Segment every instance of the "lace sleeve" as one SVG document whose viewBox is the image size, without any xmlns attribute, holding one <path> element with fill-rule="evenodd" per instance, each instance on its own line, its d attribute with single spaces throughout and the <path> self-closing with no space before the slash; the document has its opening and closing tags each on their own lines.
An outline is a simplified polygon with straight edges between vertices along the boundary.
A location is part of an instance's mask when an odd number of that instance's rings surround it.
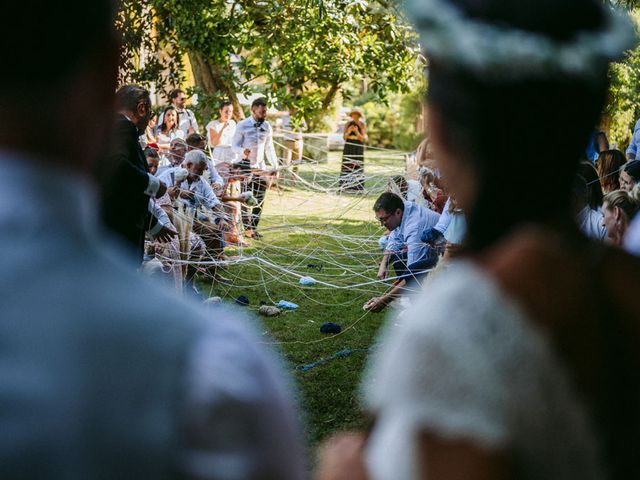
<svg viewBox="0 0 640 480">
<path fill-rule="evenodd" d="M 369 471 L 375 480 L 405 480 L 419 478 L 419 453 L 416 448 L 416 433 L 428 431 L 447 439 L 466 439 L 486 448 L 507 448 L 534 480 L 603 479 L 599 458 L 597 438 L 587 409 L 572 386 L 571 375 L 545 336 L 512 298 L 508 296 L 482 271 L 469 262 L 459 262 L 435 280 L 407 316 L 389 328 L 369 371 L 364 393 L 367 405 L 377 419 L 366 452 Z"/>
<path fill-rule="evenodd" d="M 428 430 L 447 438 L 469 438 L 486 447 L 497 447 L 508 442 L 509 428 L 506 416 L 508 386 L 504 379 L 503 359 L 513 341 L 512 332 L 504 328 L 510 318 L 523 314 L 505 303 L 487 277 L 469 265 L 457 265 L 438 279 L 402 322 L 389 328 L 370 369 L 364 391 L 367 406 L 376 416 L 376 427 L 372 433 L 368 455 L 368 461 L 376 479 L 403 479 L 416 478 L 417 455 L 413 439 L 419 431 Z"/>
</svg>

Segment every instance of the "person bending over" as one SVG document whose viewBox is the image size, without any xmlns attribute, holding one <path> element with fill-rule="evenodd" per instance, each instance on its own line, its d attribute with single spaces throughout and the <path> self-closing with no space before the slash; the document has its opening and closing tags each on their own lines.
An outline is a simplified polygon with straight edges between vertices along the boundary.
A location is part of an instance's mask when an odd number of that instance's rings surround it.
<svg viewBox="0 0 640 480">
<path fill-rule="evenodd" d="M 388 265 L 392 264 L 397 277 L 389 291 L 381 296 L 370 299 L 363 307 L 366 311 L 377 312 L 382 311 L 388 304 L 402 293 L 409 283 L 426 275 L 425 270 L 432 268 L 437 261 L 437 256 L 431 254 L 431 250 L 420 238 L 425 230 L 436 225 L 440 217 L 439 214 L 410 202 L 403 201 L 398 195 L 390 192 L 384 192 L 376 201 L 373 208 L 378 221 L 391 232 L 384 253 L 378 272 L 378 279 L 383 280 L 388 277 Z"/>
</svg>

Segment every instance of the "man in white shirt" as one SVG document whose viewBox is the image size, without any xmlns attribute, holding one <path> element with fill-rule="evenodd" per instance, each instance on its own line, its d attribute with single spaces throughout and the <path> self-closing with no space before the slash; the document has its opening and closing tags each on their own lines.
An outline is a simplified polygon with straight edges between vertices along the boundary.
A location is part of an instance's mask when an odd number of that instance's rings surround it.
<svg viewBox="0 0 640 480">
<path fill-rule="evenodd" d="M 252 115 L 237 124 L 232 146 L 235 152 L 243 159 L 240 163 L 245 172 L 249 174 L 243 190 L 252 192 L 258 203 L 256 207 L 243 206 L 243 223 L 246 237 L 253 238 L 261 238 L 262 236 L 257 230 L 267 189 L 273 176 L 277 173 L 278 161 L 273 142 L 273 132 L 270 124 L 266 121 L 267 103 L 265 98 L 261 97 L 253 101 L 251 108 Z M 266 169 L 265 155 L 273 170 L 267 172 Z"/>
<path fill-rule="evenodd" d="M 294 480 L 306 478 L 297 416 L 282 368 L 265 346 L 263 338 L 242 316 L 222 308 L 210 312 L 143 278 L 102 233 L 99 226 L 96 183 L 90 172 L 113 166 L 100 159 L 111 122 L 117 75 L 118 47 L 111 0 L 73 1 L 64 4 L 26 0 L 3 5 L 10 39 L 28 30 L 30 37 L 5 50 L 7 63 L 22 67 L 0 78 L 0 103 L 3 113 L 13 120 L 0 128 L 0 175 L 5 186 L 0 191 L 0 297 L 2 308 L 0 327 L 0 479 L 42 480 L 196 478 L 203 480 L 260 478 Z M 31 67 L 24 59 L 39 58 Z"/>
</svg>

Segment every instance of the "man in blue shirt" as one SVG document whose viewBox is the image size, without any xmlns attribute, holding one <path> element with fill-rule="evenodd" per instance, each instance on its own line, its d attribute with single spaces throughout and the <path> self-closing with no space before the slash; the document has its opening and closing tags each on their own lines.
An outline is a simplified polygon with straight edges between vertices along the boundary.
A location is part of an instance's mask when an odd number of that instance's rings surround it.
<svg viewBox="0 0 640 480">
<path fill-rule="evenodd" d="M 146 161 L 138 146 L 123 140 L 137 141 L 139 127 L 133 123 L 147 112 L 146 94 L 135 88 L 126 89 L 137 96 L 130 117 L 118 119 L 123 135 L 122 155 L 102 155 L 112 117 L 117 76 L 118 46 L 112 0 L 74 1 L 63 3 L 26 0 L 2 4 L 8 21 L 4 29 L 11 39 L 28 30 L 30 35 L 3 51 L 7 64 L 21 66 L 0 77 L 0 110 L 13 120 L 0 128 L 0 251 L 0 340 L 0 478 L 25 480 L 154 479 L 257 479 L 300 480 L 307 477 L 296 409 L 281 366 L 264 345 L 261 329 L 257 330 L 238 313 L 220 307 L 207 311 L 159 285 L 140 278 L 135 266 L 111 243 L 98 224 L 98 181 L 113 179 L 108 170 L 121 168 L 123 178 L 128 181 L 131 167 L 121 163 L 135 159 L 135 199 L 146 211 L 160 183 L 147 174 Z M 133 205 L 120 198 L 123 216 Z M 138 151 L 144 164 L 138 168 Z M 156 189 L 145 194 L 153 183 Z"/>
<path fill-rule="evenodd" d="M 422 233 L 427 229 L 436 225 L 440 217 L 438 213 L 411 202 L 405 202 L 396 194 L 389 192 L 385 192 L 377 200 L 374 205 L 375 214 L 380 223 L 390 231 L 389 239 L 379 268 L 378 277 L 381 281 L 388 277 L 388 264 L 393 265 L 397 278 L 394 282 L 391 290 L 382 296 L 370 299 L 364 306 L 365 310 L 376 312 L 383 310 L 391 301 L 400 295 L 408 284 L 425 275 L 427 270 L 433 267 L 437 261 L 437 256 L 431 254 L 430 248 L 421 240 Z"/>
<path fill-rule="evenodd" d="M 625 152 L 628 160 L 633 160 L 638 159 L 637 155 L 640 147 L 640 119 L 635 123 L 634 129 L 631 140 L 629 146 Z"/>
</svg>

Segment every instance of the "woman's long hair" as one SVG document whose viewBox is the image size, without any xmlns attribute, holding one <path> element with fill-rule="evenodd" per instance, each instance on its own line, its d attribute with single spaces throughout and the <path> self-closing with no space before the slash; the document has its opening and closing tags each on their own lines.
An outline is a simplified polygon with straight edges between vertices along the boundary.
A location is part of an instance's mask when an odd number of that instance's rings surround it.
<svg viewBox="0 0 640 480">
<path fill-rule="evenodd" d="M 626 159 L 623 153 L 618 150 L 613 149 L 602 151 L 599 155 L 595 165 L 602 187 L 604 193 L 608 193 L 620 189 L 619 176 L 620 169 L 625 165 Z"/>
<path fill-rule="evenodd" d="M 163 121 L 160 126 L 159 131 L 165 133 L 163 132 L 169 133 L 169 131 L 176 131 L 179 127 L 180 121 L 180 115 L 176 108 L 173 105 L 166 107 L 163 113 Z M 171 110 L 175 111 L 176 115 L 176 121 L 173 127 L 169 130 L 166 121 L 166 113 Z"/>
</svg>

